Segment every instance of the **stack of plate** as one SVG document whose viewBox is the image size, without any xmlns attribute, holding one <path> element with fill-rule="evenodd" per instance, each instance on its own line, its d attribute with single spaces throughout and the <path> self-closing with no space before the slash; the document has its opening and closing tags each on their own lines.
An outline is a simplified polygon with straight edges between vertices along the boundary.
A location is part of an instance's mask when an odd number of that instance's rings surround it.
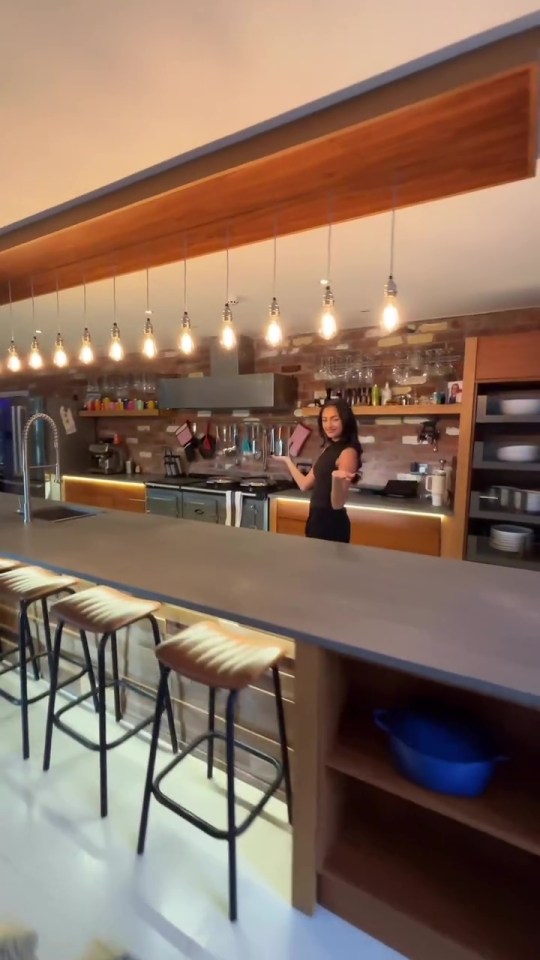
<svg viewBox="0 0 540 960">
<path fill-rule="evenodd" d="M 523 527 L 511 524 L 500 524 L 491 526 L 490 537 L 490 544 L 492 548 L 500 551 L 512 553 L 523 553 L 533 538 L 533 531 L 531 528 Z"/>
</svg>

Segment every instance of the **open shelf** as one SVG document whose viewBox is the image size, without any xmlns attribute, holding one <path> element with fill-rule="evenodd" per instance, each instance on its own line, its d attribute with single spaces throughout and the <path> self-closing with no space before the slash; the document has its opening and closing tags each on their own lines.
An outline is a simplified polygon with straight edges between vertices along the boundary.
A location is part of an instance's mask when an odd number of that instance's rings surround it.
<svg viewBox="0 0 540 960">
<path fill-rule="evenodd" d="M 534 544 L 531 556 L 520 556 L 491 548 L 488 537 L 470 535 L 468 539 L 467 560 L 470 561 L 509 567 L 525 570 L 540 571 L 540 550 L 538 544 Z"/>
<path fill-rule="evenodd" d="M 147 409 L 142 411 L 138 410 L 105 410 L 95 411 L 83 410 L 78 413 L 79 417 L 86 418 L 92 418 L 96 419 L 101 418 L 152 418 L 160 416 L 161 411 L 157 409 L 151 410 Z"/>
<path fill-rule="evenodd" d="M 443 830 L 437 818 L 419 813 L 402 801 L 372 795 L 370 788 L 364 788 L 346 802 L 340 826 L 319 873 L 319 900 L 323 905 L 414 960 L 536 960 L 540 954 L 540 928 L 538 924 L 538 859 L 489 839 L 456 824 L 448 824 Z"/>
<path fill-rule="evenodd" d="M 522 524 L 532 526 L 540 526 L 540 514 L 527 513 L 507 510 L 483 509 L 479 506 L 472 506 L 469 512 L 469 518 L 489 521 L 493 521 Z"/>
<path fill-rule="evenodd" d="M 531 778 L 528 782 L 521 780 L 512 763 L 501 765 L 485 795 L 474 799 L 463 799 L 435 793 L 422 788 L 403 778 L 393 767 L 386 737 L 374 728 L 371 717 L 351 715 L 345 719 L 327 762 L 329 768 L 482 832 L 524 850 L 540 856 L 540 791 Z"/>
<path fill-rule="evenodd" d="M 540 416 L 538 415 L 521 416 L 511 415 L 492 415 L 486 414 L 484 415 L 479 415 L 476 420 L 477 423 L 488 424 L 504 424 L 508 425 L 525 424 L 536 424 L 540 425 Z"/>
<path fill-rule="evenodd" d="M 415 416 L 428 418 L 443 417 L 459 417 L 461 412 L 459 405 L 431 404 L 401 405 L 391 404 L 373 406 L 369 405 L 353 406 L 352 410 L 356 417 L 382 417 L 386 416 L 403 417 Z M 296 411 L 296 415 L 304 418 L 317 417 L 321 407 L 306 407 Z"/>
</svg>

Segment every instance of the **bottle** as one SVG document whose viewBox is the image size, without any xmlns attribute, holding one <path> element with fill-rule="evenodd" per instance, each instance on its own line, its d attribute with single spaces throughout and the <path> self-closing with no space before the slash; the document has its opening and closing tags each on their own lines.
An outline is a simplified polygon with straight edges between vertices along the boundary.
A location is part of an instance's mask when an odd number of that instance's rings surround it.
<svg viewBox="0 0 540 960">
<path fill-rule="evenodd" d="M 381 402 L 381 392 L 377 384 L 374 384 L 372 389 L 371 398 L 371 402 L 373 406 L 378 406 Z"/>
<path fill-rule="evenodd" d="M 392 399 L 392 393 L 388 380 L 381 392 L 381 401 L 383 405 L 391 403 Z"/>
</svg>

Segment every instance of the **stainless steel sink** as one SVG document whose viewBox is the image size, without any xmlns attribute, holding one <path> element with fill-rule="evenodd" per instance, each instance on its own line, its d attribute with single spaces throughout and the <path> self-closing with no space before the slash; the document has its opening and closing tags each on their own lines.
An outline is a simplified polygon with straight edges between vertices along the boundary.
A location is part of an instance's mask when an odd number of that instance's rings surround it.
<svg viewBox="0 0 540 960">
<path fill-rule="evenodd" d="M 32 519 L 38 520 L 42 520 L 50 522 L 59 522 L 95 516 L 98 511 L 93 511 L 83 508 L 74 508 L 60 504 L 53 506 L 39 509 L 32 512 Z"/>
</svg>

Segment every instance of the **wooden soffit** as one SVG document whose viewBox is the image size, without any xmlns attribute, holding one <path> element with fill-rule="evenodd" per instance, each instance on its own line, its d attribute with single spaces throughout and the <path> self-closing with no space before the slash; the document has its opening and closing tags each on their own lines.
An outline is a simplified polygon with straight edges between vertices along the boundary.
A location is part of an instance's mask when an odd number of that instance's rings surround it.
<svg viewBox="0 0 540 960">
<path fill-rule="evenodd" d="M 540 47 L 540 28 L 534 28 L 428 67 L 285 121 L 258 128 L 145 172 L 0 231 L 0 302 L 7 302 L 9 280 L 14 301 L 28 298 L 32 277 L 36 295 L 70 287 L 182 259 L 185 239 L 189 258 L 204 255 L 231 247 L 262 241 L 277 231 L 280 236 L 318 227 L 328 222 L 329 206 L 333 222 L 360 218 L 401 206 L 408 206 L 535 176 L 538 137 L 538 54 Z"/>
</svg>

